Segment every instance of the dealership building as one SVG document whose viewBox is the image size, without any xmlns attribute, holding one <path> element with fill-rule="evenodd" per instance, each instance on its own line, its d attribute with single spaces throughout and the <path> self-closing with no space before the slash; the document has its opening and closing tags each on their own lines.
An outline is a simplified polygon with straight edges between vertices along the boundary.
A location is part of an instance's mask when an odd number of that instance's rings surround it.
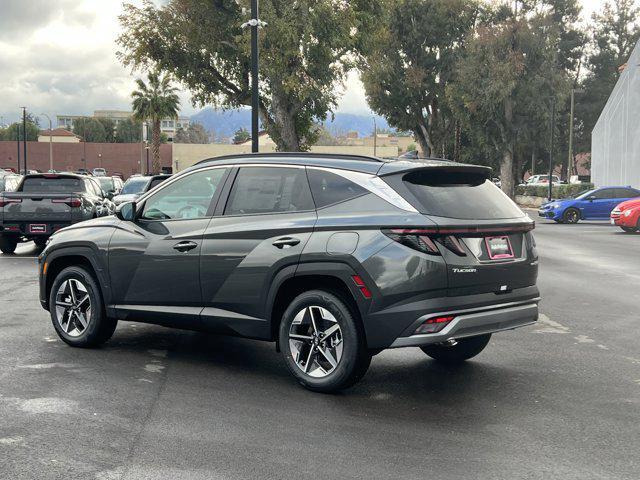
<svg viewBox="0 0 640 480">
<path fill-rule="evenodd" d="M 629 185 L 640 188 L 640 40 L 632 53 L 592 132 L 592 138 L 591 177 L 596 186 L 615 185 Z"/>
</svg>

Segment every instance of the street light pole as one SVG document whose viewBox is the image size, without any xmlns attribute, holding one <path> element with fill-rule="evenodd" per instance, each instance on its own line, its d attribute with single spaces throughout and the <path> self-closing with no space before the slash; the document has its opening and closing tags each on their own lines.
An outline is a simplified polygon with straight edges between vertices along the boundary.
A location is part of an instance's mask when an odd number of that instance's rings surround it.
<svg viewBox="0 0 640 480">
<path fill-rule="evenodd" d="M 377 125 L 375 117 L 376 116 L 372 116 L 373 121 L 374 125 L 374 156 L 377 156 Z"/>
<path fill-rule="evenodd" d="M 53 171 L 53 163 L 52 142 L 52 123 L 51 119 L 48 114 L 44 113 L 40 114 L 48 119 L 49 127 L 49 156 L 50 170 Z"/>
<path fill-rule="evenodd" d="M 23 148 L 24 166 L 24 170 L 25 176 L 28 172 L 27 165 L 27 142 L 26 121 L 26 107 L 22 107 L 23 111 Z"/>
<path fill-rule="evenodd" d="M 17 129 L 17 168 L 16 173 L 20 175 L 21 169 L 21 155 L 20 134 L 20 129 L 21 127 L 19 122 L 16 123 Z"/>
<path fill-rule="evenodd" d="M 258 83 L 259 79 L 258 70 L 259 55 L 258 48 L 258 29 L 259 25 L 258 4 L 258 0 L 251 0 L 251 75 L 252 81 L 252 152 L 256 154 L 259 150 L 259 119 L 258 115 L 259 103 L 259 94 Z"/>
<path fill-rule="evenodd" d="M 569 141 L 568 153 L 568 157 L 567 180 L 569 180 L 573 172 L 574 164 L 573 139 L 574 139 L 574 97 L 576 93 L 581 93 L 584 91 L 582 89 L 578 89 L 572 88 L 571 92 L 570 111 Z"/>
<path fill-rule="evenodd" d="M 549 184 L 548 191 L 548 199 L 550 202 L 552 198 L 553 176 L 553 159 L 554 141 L 555 119 L 555 97 L 552 98 L 551 115 L 551 124 L 550 137 L 549 160 L 549 167 L 548 180 Z"/>
</svg>

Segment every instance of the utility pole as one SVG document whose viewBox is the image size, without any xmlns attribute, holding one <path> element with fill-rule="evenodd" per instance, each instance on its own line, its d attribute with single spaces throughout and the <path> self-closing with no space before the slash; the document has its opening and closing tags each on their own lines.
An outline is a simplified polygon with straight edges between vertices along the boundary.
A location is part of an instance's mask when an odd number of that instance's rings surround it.
<svg viewBox="0 0 640 480">
<path fill-rule="evenodd" d="M 373 121 L 374 125 L 374 156 L 377 156 L 377 125 L 375 116 L 372 116 Z"/>
<path fill-rule="evenodd" d="M 259 91 L 258 84 L 259 78 L 258 69 L 259 63 L 258 40 L 259 15 L 258 12 L 258 0 L 252 0 L 251 5 L 251 56 L 252 97 L 252 152 L 256 154 L 259 150 L 259 119 L 258 115 L 259 103 Z"/>
<path fill-rule="evenodd" d="M 243 28 L 251 27 L 251 82 L 252 104 L 252 118 L 251 122 L 252 136 L 252 152 L 256 154 L 259 150 L 259 54 L 258 29 L 266 25 L 266 23 L 259 20 L 259 11 L 258 0 L 251 0 L 251 19 L 240 26 Z"/>
<path fill-rule="evenodd" d="M 549 184 L 548 193 L 548 199 L 550 202 L 552 198 L 553 178 L 552 179 L 553 172 L 553 159 L 554 141 L 555 119 L 555 97 L 552 98 L 551 115 L 551 124 L 550 137 L 549 160 L 549 165 L 548 180 Z"/>
<path fill-rule="evenodd" d="M 17 168 L 16 173 L 19 174 L 21 173 L 21 155 L 20 134 L 20 129 L 21 127 L 19 122 L 16 122 L 17 129 Z"/>
<path fill-rule="evenodd" d="M 24 172 L 25 176 L 28 172 L 27 161 L 27 142 L 26 121 L 26 107 L 22 107 L 23 111 L 23 145 L 24 167 Z"/>
<path fill-rule="evenodd" d="M 50 116 L 45 113 L 40 114 L 48 119 L 49 127 L 49 162 L 50 170 L 53 171 L 53 163 L 52 142 L 52 122 Z"/>
<path fill-rule="evenodd" d="M 576 93 L 583 93 L 583 89 L 578 89 L 572 88 L 571 92 L 570 111 L 569 141 L 568 153 L 568 157 L 567 180 L 569 181 L 574 169 L 574 150 L 573 146 L 574 132 L 574 97 Z"/>
</svg>

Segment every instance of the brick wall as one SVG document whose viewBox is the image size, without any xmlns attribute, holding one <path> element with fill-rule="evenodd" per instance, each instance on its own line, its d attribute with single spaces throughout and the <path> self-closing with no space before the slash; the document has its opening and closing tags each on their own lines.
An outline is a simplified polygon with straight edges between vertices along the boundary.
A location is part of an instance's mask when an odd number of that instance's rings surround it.
<svg viewBox="0 0 640 480">
<path fill-rule="evenodd" d="M 80 168 L 92 169 L 100 166 L 110 172 L 122 172 L 126 178 L 135 173 L 141 173 L 141 158 L 143 163 L 142 168 L 146 171 L 146 154 L 139 143 L 128 144 L 108 143 L 57 143 L 53 142 L 53 166 L 55 170 L 74 171 Z M 27 152 L 28 168 L 46 172 L 49 168 L 49 142 L 27 142 Z M 17 169 L 17 141 L 0 141 L 0 167 L 4 168 L 9 167 Z M 162 166 L 170 167 L 172 163 L 172 144 L 162 144 L 160 152 Z M 151 154 L 148 162 L 152 163 Z M 86 157 L 86 164 L 81 160 Z M 22 161 L 22 144 L 20 153 Z M 102 154 L 100 161 L 98 154 Z"/>
</svg>

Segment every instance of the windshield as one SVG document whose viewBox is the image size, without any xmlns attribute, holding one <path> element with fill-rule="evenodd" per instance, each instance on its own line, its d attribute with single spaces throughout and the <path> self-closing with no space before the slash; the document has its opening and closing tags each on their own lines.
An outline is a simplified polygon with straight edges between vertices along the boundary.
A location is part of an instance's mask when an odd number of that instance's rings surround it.
<svg viewBox="0 0 640 480">
<path fill-rule="evenodd" d="M 572 197 L 573 196 L 567 197 L 569 198 L 582 199 L 587 197 L 592 194 L 595 190 L 591 189 L 593 190 L 587 190 L 579 193 Z"/>
<path fill-rule="evenodd" d="M 97 179 L 101 186 L 103 190 L 107 192 L 114 191 L 115 189 L 114 185 L 114 181 L 112 178 L 108 177 L 98 177 Z"/>
<path fill-rule="evenodd" d="M 121 192 L 122 195 L 139 194 L 145 191 L 146 186 L 149 182 L 149 177 L 137 177 L 135 178 L 131 178 L 125 183 L 123 188 Z"/>
<path fill-rule="evenodd" d="M 149 190 L 153 189 L 154 188 L 158 185 L 162 183 L 169 178 L 167 177 L 157 177 L 159 178 L 154 178 L 151 182 Z"/>
<path fill-rule="evenodd" d="M 474 219 L 481 220 L 521 218 L 524 214 L 513 201 L 509 198 L 484 175 L 476 173 L 439 171 L 418 171 L 404 175 L 402 182 L 413 198 L 405 198 L 422 213 L 443 217 L 469 220 Z"/>
</svg>

